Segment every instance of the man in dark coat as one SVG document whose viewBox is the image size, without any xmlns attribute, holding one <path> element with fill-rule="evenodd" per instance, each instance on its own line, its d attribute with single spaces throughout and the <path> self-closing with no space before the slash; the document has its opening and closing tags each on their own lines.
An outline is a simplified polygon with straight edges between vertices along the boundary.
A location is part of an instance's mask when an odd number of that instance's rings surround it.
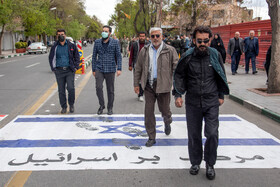
<svg viewBox="0 0 280 187">
<path fill-rule="evenodd" d="M 255 74 L 257 73 L 256 68 L 256 57 L 258 56 L 259 52 L 259 45 L 258 38 L 254 37 L 255 33 L 252 29 L 249 33 L 249 37 L 247 37 L 244 39 L 244 43 L 245 61 L 246 62 L 245 67 L 246 74 L 248 74 L 249 70 L 249 64 L 251 58 L 252 68 L 252 73 Z"/>
<path fill-rule="evenodd" d="M 185 100 L 188 136 L 188 146 L 190 162 L 191 162 L 190 174 L 194 175 L 198 174 L 203 156 L 202 135 L 202 123 L 204 118 L 205 124 L 204 134 L 206 139 L 204 150 L 204 159 L 206 163 L 206 176 L 209 180 L 213 180 L 215 177 L 215 172 L 214 167 L 217 158 L 219 115 L 219 106 L 224 103 L 224 94 L 229 94 L 229 90 L 228 86 L 222 58 L 218 51 L 216 49 L 209 47 L 210 38 L 212 37 L 212 32 L 209 27 L 199 26 L 194 31 L 193 36 L 193 40 L 195 47 L 188 50 L 180 59 L 174 73 L 173 87 L 174 87 L 173 93 L 175 96 L 175 103 L 176 107 L 182 107 L 183 103 L 182 94 L 186 93 Z"/>
<path fill-rule="evenodd" d="M 78 51 L 76 45 L 66 40 L 66 33 L 64 29 L 58 29 L 57 32 L 57 37 L 58 41 L 53 45 L 50 51 L 49 57 L 49 61 L 51 69 L 55 74 L 58 86 L 59 99 L 62 109 L 60 113 L 65 114 L 67 111 L 66 92 L 65 94 L 66 87 L 68 92 L 68 103 L 70 106 L 70 113 L 74 113 L 75 91 L 74 83 L 75 77 L 75 72 L 79 67 L 80 59 Z"/>
<path fill-rule="evenodd" d="M 135 73 L 135 69 L 137 60 L 139 53 L 144 46 L 150 43 L 146 40 L 146 33 L 144 32 L 139 32 L 138 34 L 139 40 L 138 40 L 132 44 L 130 51 L 129 64 L 129 71 L 132 71 L 133 69 L 133 73 Z M 144 92 L 140 83 L 139 84 L 139 89 L 138 100 L 141 102 L 145 101 L 144 100 L 143 96 Z"/>
<path fill-rule="evenodd" d="M 242 38 L 240 38 L 240 34 L 241 33 L 237 32 L 235 33 L 235 37 L 230 39 L 228 44 L 228 48 L 227 51 L 229 55 L 230 53 L 231 59 L 231 67 L 232 75 L 235 75 L 237 72 L 240 60 L 240 58 L 244 50 L 244 43 Z"/>
</svg>

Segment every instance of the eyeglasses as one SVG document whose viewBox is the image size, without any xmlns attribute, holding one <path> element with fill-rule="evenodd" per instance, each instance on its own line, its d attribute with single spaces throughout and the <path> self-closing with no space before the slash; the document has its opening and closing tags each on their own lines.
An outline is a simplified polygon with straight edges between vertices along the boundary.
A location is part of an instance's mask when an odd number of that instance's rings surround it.
<svg viewBox="0 0 280 187">
<path fill-rule="evenodd" d="M 158 34 L 156 35 L 151 35 L 151 38 L 156 38 L 154 37 L 158 38 L 161 36 Z"/>
<path fill-rule="evenodd" d="M 206 44 L 210 41 L 208 37 L 207 39 L 201 40 L 203 39 L 198 39 L 196 40 L 198 44 L 201 44 L 202 42 Z"/>
</svg>

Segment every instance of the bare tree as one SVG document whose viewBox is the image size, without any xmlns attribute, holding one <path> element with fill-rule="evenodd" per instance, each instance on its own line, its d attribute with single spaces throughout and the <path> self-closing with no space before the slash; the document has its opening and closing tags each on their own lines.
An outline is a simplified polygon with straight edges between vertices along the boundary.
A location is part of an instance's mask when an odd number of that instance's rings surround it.
<svg viewBox="0 0 280 187">
<path fill-rule="evenodd" d="M 271 19 L 272 31 L 272 50 L 270 66 L 269 70 L 268 85 L 268 93 L 280 93 L 280 26 L 279 28 L 280 22 L 280 13 L 279 0 L 265 0 L 268 4 L 269 11 L 269 15 Z"/>
<path fill-rule="evenodd" d="M 154 1 L 156 5 L 157 14 L 156 15 L 156 21 L 155 26 L 157 27 L 161 27 L 161 20 L 162 6 L 162 0 L 154 0 Z"/>
</svg>

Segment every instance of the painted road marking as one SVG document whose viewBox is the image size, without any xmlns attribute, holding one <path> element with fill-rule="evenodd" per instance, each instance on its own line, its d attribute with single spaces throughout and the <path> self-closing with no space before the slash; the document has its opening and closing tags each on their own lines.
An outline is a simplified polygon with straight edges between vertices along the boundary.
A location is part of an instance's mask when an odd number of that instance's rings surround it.
<svg viewBox="0 0 280 187">
<path fill-rule="evenodd" d="M 15 62 L 17 60 L 11 60 L 9 61 L 1 62 L 0 64 L 6 64 L 11 62 Z"/>
<path fill-rule="evenodd" d="M 83 121 L 104 121 L 104 119 L 108 120 L 109 121 L 144 121 L 144 117 L 142 116 L 119 116 L 115 115 L 117 116 L 108 117 L 104 117 L 100 116 L 96 117 L 92 116 L 66 116 L 62 117 L 56 116 L 41 116 L 36 118 L 32 117 L 20 116 L 14 121 L 16 122 L 59 122 L 70 121 L 74 122 Z M 220 116 L 219 119 L 219 121 L 242 121 L 236 116 Z M 186 121 L 186 117 L 183 115 L 179 116 L 173 116 L 173 121 L 181 121 L 185 122 Z M 163 121 L 162 117 L 156 117 L 156 121 Z"/>
<path fill-rule="evenodd" d="M 33 171 L 16 171 L 5 186 L 5 187 L 24 186 L 25 183 L 28 179 L 32 172 Z M 42 107 L 44 103 L 48 101 L 48 100 L 55 92 L 55 90 L 54 90 L 57 86 L 57 84 L 55 82 L 42 97 L 26 112 L 25 111 L 25 115 L 31 115 L 33 114 Z M 78 98 L 82 90 L 85 86 L 89 79 L 91 74 L 91 71 L 89 71 L 89 72 L 82 81 L 81 85 L 76 90 L 76 98 Z M 33 58 L 35 57 L 30 57 Z"/>
<path fill-rule="evenodd" d="M 73 170 L 96 169 L 188 169 L 190 166 L 187 144 L 188 140 L 185 120 L 185 115 L 173 115 L 172 131 L 170 136 L 164 135 L 164 123 L 159 115 L 156 117 L 157 121 L 157 142 L 153 147 L 149 148 L 144 146 L 147 139 L 147 135 L 145 131 L 143 115 L 131 115 L 96 116 L 88 115 L 51 115 L 19 116 L 10 123 L 0 130 L 0 154 L 4 155 L 0 161 L 0 171 L 37 170 Z M 219 132 L 220 136 L 216 168 L 280 168 L 280 162 L 277 155 L 280 155 L 280 140 L 262 130 L 255 125 L 235 115 L 221 115 Z"/>
<path fill-rule="evenodd" d="M 0 75 L 0 77 L 3 77 L 5 75 Z"/>
<path fill-rule="evenodd" d="M 41 63 L 37 63 L 30 65 L 25 67 L 25 68 L 29 68 L 40 64 Z"/>
<path fill-rule="evenodd" d="M 0 115 L 0 121 L 1 121 L 7 117 L 9 115 Z"/>
</svg>

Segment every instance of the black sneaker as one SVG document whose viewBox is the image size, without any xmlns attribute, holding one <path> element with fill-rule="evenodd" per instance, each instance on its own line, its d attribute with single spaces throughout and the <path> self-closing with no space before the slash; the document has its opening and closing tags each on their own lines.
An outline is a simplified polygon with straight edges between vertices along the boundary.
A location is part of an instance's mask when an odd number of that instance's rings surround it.
<svg viewBox="0 0 280 187">
<path fill-rule="evenodd" d="M 100 106 L 97 112 L 98 115 L 100 115 L 104 112 L 102 111 L 106 108 L 104 106 Z"/>
<path fill-rule="evenodd" d="M 214 167 L 208 164 L 206 164 L 206 176 L 209 180 L 213 180 L 215 177 L 215 172 Z"/>
<path fill-rule="evenodd" d="M 148 147 L 150 147 L 154 145 L 156 142 L 154 139 L 150 139 L 146 142 L 145 146 Z"/>
<path fill-rule="evenodd" d="M 67 110 L 67 108 L 62 108 L 61 113 L 61 114 L 65 114 Z"/>
<path fill-rule="evenodd" d="M 70 111 L 69 109 L 70 113 L 74 113 L 74 105 L 70 105 Z"/>
<path fill-rule="evenodd" d="M 189 172 L 190 172 L 191 175 L 197 175 L 200 169 L 200 166 L 198 165 L 192 165 Z"/>
<path fill-rule="evenodd" d="M 259 71 L 254 71 L 253 74 L 257 74 L 258 72 Z"/>
</svg>

